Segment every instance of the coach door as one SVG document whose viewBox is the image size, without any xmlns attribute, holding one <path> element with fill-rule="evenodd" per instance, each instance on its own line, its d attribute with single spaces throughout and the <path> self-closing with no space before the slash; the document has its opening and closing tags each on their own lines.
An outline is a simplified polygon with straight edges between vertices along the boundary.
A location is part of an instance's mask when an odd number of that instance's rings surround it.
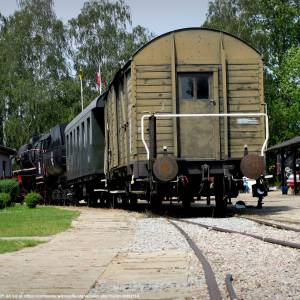
<svg viewBox="0 0 300 300">
<path fill-rule="evenodd" d="M 203 117 L 181 117 L 178 119 L 179 129 L 179 154 L 181 158 L 190 159 L 218 159 L 220 155 L 219 132 L 219 118 Z M 218 72 L 202 72 L 200 73 L 178 73 L 179 88 L 178 111 L 181 114 L 208 114 L 219 113 L 218 92 Z"/>
</svg>

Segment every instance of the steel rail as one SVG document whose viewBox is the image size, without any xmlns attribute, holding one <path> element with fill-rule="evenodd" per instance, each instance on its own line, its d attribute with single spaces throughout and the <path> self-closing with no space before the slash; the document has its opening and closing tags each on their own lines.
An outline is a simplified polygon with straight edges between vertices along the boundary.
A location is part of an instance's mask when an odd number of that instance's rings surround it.
<svg viewBox="0 0 300 300">
<path fill-rule="evenodd" d="M 269 137 L 269 126 L 268 115 L 265 113 L 230 113 L 208 114 L 182 114 L 160 113 L 148 114 L 150 113 L 142 115 L 141 120 L 141 139 L 145 148 L 147 154 L 147 158 L 149 161 L 150 153 L 149 148 L 147 144 L 145 139 L 144 128 L 144 122 L 145 118 L 150 118 L 148 117 L 154 116 L 157 118 L 168 118 L 189 117 L 196 117 L 200 118 L 207 117 L 217 118 L 224 117 L 259 117 L 264 116 L 265 118 L 265 127 L 266 137 L 261 149 L 261 156 L 264 156 L 264 153 L 267 146 L 267 144 Z"/>
<path fill-rule="evenodd" d="M 205 228 L 205 229 L 212 230 L 220 232 L 229 233 L 233 233 L 242 235 L 250 237 L 266 242 L 283 246 L 296 249 L 300 249 L 300 244 L 276 239 L 264 237 L 258 235 L 242 232 L 237 231 L 228 229 L 226 229 L 214 226 L 210 226 L 205 224 L 184 220 L 180 220 L 178 219 L 177 221 L 189 224 L 194 225 Z"/>
<path fill-rule="evenodd" d="M 210 299 L 215 300 L 220 300 L 222 299 L 218 285 L 216 280 L 215 275 L 210 264 L 201 251 L 194 242 L 184 230 L 175 223 L 168 219 L 167 219 L 169 223 L 173 225 L 185 238 L 189 245 L 191 247 L 199 261 L 200 261 L 203 267 L 204 272 L 207 285 L 210 298 Z"/>
<path fill-rule="evenodd" d="M 266 221 L 253 218 L 249 217 L 242 216 L 238 216 L 238 218 L 245 219 L 255 222 L 259 224 L 272 227 L 278 229 L 285 230 L 289 231 L 300 232 L 300 229 L 284 225 L 274 223 Z"/>
<path fill-rule="evenodd" d="M 229 294 L 229 298 L 232 300 L 238 300 L 238 298 L 236 294 L 232 284 L 233 278 L 231 274 L 227 274 L 225 278 L 225 283 L 228 294 Z"/>
</svg>

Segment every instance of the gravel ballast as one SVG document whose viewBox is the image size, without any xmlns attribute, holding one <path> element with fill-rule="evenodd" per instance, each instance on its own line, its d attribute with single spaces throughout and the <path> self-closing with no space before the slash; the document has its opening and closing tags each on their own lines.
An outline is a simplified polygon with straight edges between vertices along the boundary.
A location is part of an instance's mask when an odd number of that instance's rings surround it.
<svg viewBox="0 0 300 300">
<path fill-rule="evenodd" d="M 183 236 L 166 218 L 159 217 L 153 218 L 143 218 L 136 216 L 130 218 L 130 227 L 136 231 L 128 247 L 120 249 L 118 254 L 90 291 L 88 295 L 119 294 L 135 294 L 141 299 L 175 299 L 174 294 L 180 299 L 185 297 L 193 299 L 208 299 L 207 287 L 202 266 Z M 225 284 L 225 276 L 230 272 L 233 276 L 233 285 L 239 299 L 300 299 L 300 277 L 298 272 L 300 264 L 300 251 L 281 246 L 268 243 L 249 237 L 236 234 L 217 232 L 194 225 L 181 222 L 173 219 L 175 223 L 183 229 L 197 245 L 211 265 L 218 283 L 222 298 L 226 300 L 227 296 Z M 300 233 L 268 227 L 249 220 L 234 217 L 221 219 L 205 218 L 189 218 L 184 220 L 262 236 L 277 239 L 294 242 L 300 242 Z M 157 269 L 157 274 L 152 269 Z"/>
<path fill-rule="evenodd" d="M 298 250 L 271 244 L 248 237 L 242 236 L 238 234 L 233 234 L 217 232 L 181 222 L 176 222 L 180 227 L 185 230 L 203 251 L 215 271 L 217 279 L 221 292 L 225 290 L 224 279 L 227 273 L 231 273 L 234 279 L 233 284 L 239 298 L 244 299 L 300 299 L 300 278 L 299 274 L 300 258 L 300 251 Z M 270 237 L 267 233 L 272 234 L 272 237 L 277 238 L 287 239 L 283 232 L 279 233 L 280 230 L 258 225 L 251 221 L 231 218 L 232 219 L 211 219 L 198 218 L 187 220 L 214 226 L 235 230 L 249 232 Z M 288 232 L 289 238 L 295 234 Z"/>
</svg>

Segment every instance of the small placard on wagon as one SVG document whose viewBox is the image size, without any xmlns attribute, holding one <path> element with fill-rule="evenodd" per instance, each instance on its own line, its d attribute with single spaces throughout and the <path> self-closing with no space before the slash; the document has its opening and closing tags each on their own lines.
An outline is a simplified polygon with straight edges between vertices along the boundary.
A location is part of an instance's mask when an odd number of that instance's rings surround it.
<svg viewBox="0 0 300 300">
<path fill-rule="evenodd" d="M 255 118 L 238 118 L 237 120 L 237 124 L 242 125 L 256 125 L 258 124 L 258 120 Z"/>
</svg>

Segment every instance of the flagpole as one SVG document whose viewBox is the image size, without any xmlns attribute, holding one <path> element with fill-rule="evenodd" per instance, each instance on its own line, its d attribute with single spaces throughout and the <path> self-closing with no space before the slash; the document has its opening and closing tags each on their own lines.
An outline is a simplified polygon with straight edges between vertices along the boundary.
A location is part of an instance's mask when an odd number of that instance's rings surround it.
<svg viewBox="0 0 300 300">
<path fill-rule="evenodd" d="M 3 146 L 6 146 L 6 132 L 5 128 L 6 126 L 6 122 L 8 119 L 8 106 L 7 99 L 5 96 L 4 103 L 4 108 L 3 125 L 2 124 L 3 133 L 2 142 Z"/>
<path fill-rule="evenodd" d="M 81 102 L 82 112 L 83 110 L 83 90 L 82 79 L 80 79 L 81 87 Z"/>
<path fill-rule="evenodd" d="M 82 84 L 83 76 L 83 72 L 81 67 L 80 66 L 79 75 L 81 90 L 81 102 L 82 112 L 83 110 L 83 82 Z"/>
<path fill-rule="evenodd" d="M 98 75 L 100 80 L 99 90 L 100 96 L 102 93 L 102 84 L 101 80 L 102 82 L 100 67 L 100 62 L 99 64 L 99 71 Z"/>
</svg>

